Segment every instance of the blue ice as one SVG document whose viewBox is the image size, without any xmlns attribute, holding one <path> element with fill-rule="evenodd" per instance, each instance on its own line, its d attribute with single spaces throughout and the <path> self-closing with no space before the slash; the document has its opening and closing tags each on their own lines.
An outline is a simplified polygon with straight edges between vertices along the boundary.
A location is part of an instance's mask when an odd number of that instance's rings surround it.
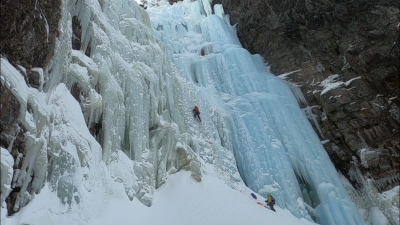
<svg viewBox="0 0 400 225">
<path fill-rule="evenodd" d="M 167 53 L 173 60 L 182 77 L 196 86 L 199 95 L 209 102 L 223 102 L 215 107 L 226 115 L 224 123 L 230 129 L 231 150 L 234 154 L 241 177 L 250 189 L 265 197 L 268 192 L 272 193 L 280 207 L 289 209 L 296 216 L 314 220 L 321 224 L 335 225 L 339 224 L 358 225 L 364 224 L 358 211 L 348 194 L 320 141 L 286 82 L 268 72 L 263 60 L 260 55 L 252 55 L 242 47 L 236 35 L 235 28 L 229 25 L 229 19 L 214 14 L 207 16 L 201 6 L 206 3 L 184 1 L 162 9 L 149 9 L 151 21 L 155 34 L 163 41 Z"/>
</svg>

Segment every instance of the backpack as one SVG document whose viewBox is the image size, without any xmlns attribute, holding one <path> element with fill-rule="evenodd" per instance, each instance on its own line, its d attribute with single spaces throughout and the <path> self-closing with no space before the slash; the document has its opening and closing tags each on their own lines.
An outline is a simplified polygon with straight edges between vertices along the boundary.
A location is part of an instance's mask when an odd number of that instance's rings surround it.
<svg viewBox="0 0 400 225">
<path fill-rule="evenodd" d="M 274 204 L 275 206 L 275 200 L 273 196 L 271 194 L 271 203 L 268 203 L 268 199 L 264 201 L 268 204 Z"/>
<path fill-rule="evenodd" d="M 251 196 L 255 199 L 257 199 L 256 195 L 253 193 L 251 193 Z"/>
<path fill-rule="evenodd" d="M 199 111 L 199 109 L 196 105 L 194 109 L 197 114 Z"/>
</svg>

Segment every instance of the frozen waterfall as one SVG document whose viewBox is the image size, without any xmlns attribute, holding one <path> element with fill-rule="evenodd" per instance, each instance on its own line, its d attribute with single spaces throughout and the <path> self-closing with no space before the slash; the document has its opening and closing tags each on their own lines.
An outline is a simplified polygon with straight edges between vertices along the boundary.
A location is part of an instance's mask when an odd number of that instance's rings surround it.
<svg viewBox="0 0 400 225">
<path fill-rule="evenodd" d="M 169 7 L 148 9 L 155 33 L 165 44 L 167 53 L 187 82 L 193 83 L 199 97 L 199 104 L 204 102 L 211 106 L 212 111 L 203 105 L 204 126 L 208 133 L 212 133 L 215 140 L 220 142 L 222 147 L 231 150 L 234 154 L 240 174 L 247 186 L 264 197 L 270 192 L 276 197 L 278 205 L 289 210 L 298 217 L 316 217 L 320 224 L 363 224 L 357 209 L 352 202 L 319 139 L 286 83 L 269 73 L 261 57 L 257 55 L 252 55 L 242 47 L 236 36 L 235 28 L 230 26 L 228 17 L 224 15 L 221 5 L 215 5 L 213 15 L 202 8 L 208 3 L 204 1 L 191 2 L 185 1 Z M 217 125 L 217 130 L 211 130 L 209 123 Z M 220 118 L 213 115 L 217 113 L 224 116 Z"/>
<path fill-rule="evenodd" d="M 259 55 L 252 55 L 242 47 L 220 4 L 212 8 L 209 0 L 194 1 L 188 0 L 171 5 L 163 1 L 148 5 L 147 13 L 133 0 L 107 1 L 99 0 L 79 0 L 62 2 L 62 18 L 59 24 L 60 36 L 56 39 L 55 54 L 49 66 L 42 69 L 40 90 L 27 86 L 23 67 L 15 68 L 5 59 L 1 58 L 1 84 L 11 91 L 21 106 L 18 122 L 25 128 L 25 154 L 18 155 L 20 167 L 13 172 L 10 168 L 13 164 L 12 149 L 1 148 L 1 204 L 14 187 L 20 187 L 21 192 L 16 192 L 14 209 L 18 216 L 7 218 L 3 209 L 0 217 L 2 224 L 68 224 L 95 224 L 92 220 L 100 215 L 105 206 L 116 199 L 152 206 L 155 192 L 174 174 L 181 170 L 189 171 L 193 180 L 201 183 L 204 175 L 215 176 L 233 189 L 247 196 L 253 191 L 265 197 L 269 191 L 274 195 L 280 208 L 287 209 L 297 217 L 324 224 L 363 224 L 357 208 L 351 201 L 337 173 L 310 124 L 287 84 L 270 73 Z M 71 42 L 73 35 L 72 24 L 73 18 L 77 19 L 81 27 L 81 50 L 73 50 Z M 193 119 L 192 109 L 196 105 L 200 107 L 202 124 Z M 73 87 L 79 87 L 79 98 L 74 98 L 70 93 Z"/>
</svg>

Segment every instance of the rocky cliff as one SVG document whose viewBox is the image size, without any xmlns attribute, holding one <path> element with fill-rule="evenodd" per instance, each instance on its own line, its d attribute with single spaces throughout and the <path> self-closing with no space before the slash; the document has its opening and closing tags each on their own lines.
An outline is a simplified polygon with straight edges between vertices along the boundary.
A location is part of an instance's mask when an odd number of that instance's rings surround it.
<svg viewBox="0 0 400 225">
<path fill-rule="evenodd" d="M 31 87 L 41 89 L 43 84 L 43 70 L 49 63 L 54 51 L 54 47 L 56 38 L 59 34 L 58 25 L 61 14 L 60 10 L 61 0 L 40 0 L 36 1 L 24 0 L 19 1 L 1 1 L 0 6 L 1 19 L 0 22 L 0 51 L 1 57 L 8 59 L 13 65 L 20 65 L 21 72 L 25 75 L 25 81 Z M 10 90 L 0 83 L 0 103 L 1 107 L 0 116 L 0 146 L 4 148 L 9 148 L 14 159 L 13 172 L 20 170 L 26 155 L 25 140 L 24 134 L 27 130 L 17 121 L 20 114 L 20 104 Z M 21 184 L 15 181 L 15 173 L 11 193 L 6 198 L 8 212 L 9 216 L 20 208 L 14 206 L 17 197 L 21 189 Z"/>
<path fill-rule="evenodd" d="M 213 4 L 222 3 L 226 13 L 231 15 L 231 23 L 236 25 L 239 37 L 243 46 L 253 53 L 257 53 L 263 56 L 274 74 L 287 74 L 282 77 L 300 88 L 308 103 L 301 103 L 306 112 L 312 112 L 317 118 L 315 128 L 336 167 L 359 189 L 365 184 L 357 175 L 359 171 L 367 178 L 372 178 L 380 192 L 389 189 L 399 181 L 399 163 L 400 151 L 399 136 L 400 122 L 399 109 L 400 101 L 398 97 L 399 87 L 400 47 L 399 49 L 400 11 L 397 1 L 389 0 L 368 1 L 364 0 L 337 1 L 255 0 L 250 1 L 230 0 L 214 0 Z M 40 68 L 46 69 L 53 54 L 55 38 L 58 34 L 58 22 L 60 18 L 60 0 L 43 0 L 33 1 L 22 0 L 0 2 L 1 17 L 0 26 L 0 54 L 14 65 L 21 65 L 27 82 L 31 87 L 40 88 L 43 73 Z M 0 103 L 2 107 L 0 114 L 0 127 L 1 147 L 10 148 L 15 161 L 14 170 L 20 169 L 24 156 L 24 128 L 17 123 L 20 107 L 18 102 L 8 89 L 0 84 Z M 14 201 L 20 190 L 19 186 L 14 184 L 11 194 L 7 197 L 8 213 L 14 214 Z M 79 33 L 78 21 L 74 20 L 72 26 L 75 33 Z M 75 43 L 73 38 L 73 49 L 80 49 L 79 40 Z"/>
<path fill-rule="evenodd" d="M 301 89 L 308 103 L 301 106 L 310 111 L 317 117 L 317 122 L 314 126 L 337 169 L 351 181 L 355 188 L 362 188 L 363 184 L 358 176 L 354 176 L 355 171 L 361 171 L 365 178 L 372 178 L 378 191 L 384 191 L 398 184 L 400 147 L 399 142 L 399 79 L 400 55 L 399 40 L 400 13 L 398 1 L 380 0 L 375 1 L 359 0 L 342 1 L 336 0 L 315 1 L 307 0 L 272 0 L 268 1 L 258 0 L 249 1 L 233 0 L 214 0 L 214 4 L 223 4 L 225 13 L 230 15 L 231 24 L 236 24 L 237 32 L 242 45 L 250 51 L 262 55 L 273 73 L 279 75 Z"/>
</svg>

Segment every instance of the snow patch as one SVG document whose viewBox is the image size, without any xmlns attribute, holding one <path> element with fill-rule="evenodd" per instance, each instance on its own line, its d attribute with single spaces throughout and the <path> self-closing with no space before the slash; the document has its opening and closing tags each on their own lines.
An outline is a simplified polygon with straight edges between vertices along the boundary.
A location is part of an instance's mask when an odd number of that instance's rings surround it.
<svg viewBox="0 0 400 225">
<path fill-rule="evenodd" d="M 320 86 L 322 86 L 325 88 L 321 91 L 320 95 L 322 95 L 331 90 L 334 89 L 341 87 L 344 83 L 341 81 L 336 81 L 336 79 L 340 76 L 337 74 L 335 74 L 330 76 L 321 82 Z"/>
</svg>

